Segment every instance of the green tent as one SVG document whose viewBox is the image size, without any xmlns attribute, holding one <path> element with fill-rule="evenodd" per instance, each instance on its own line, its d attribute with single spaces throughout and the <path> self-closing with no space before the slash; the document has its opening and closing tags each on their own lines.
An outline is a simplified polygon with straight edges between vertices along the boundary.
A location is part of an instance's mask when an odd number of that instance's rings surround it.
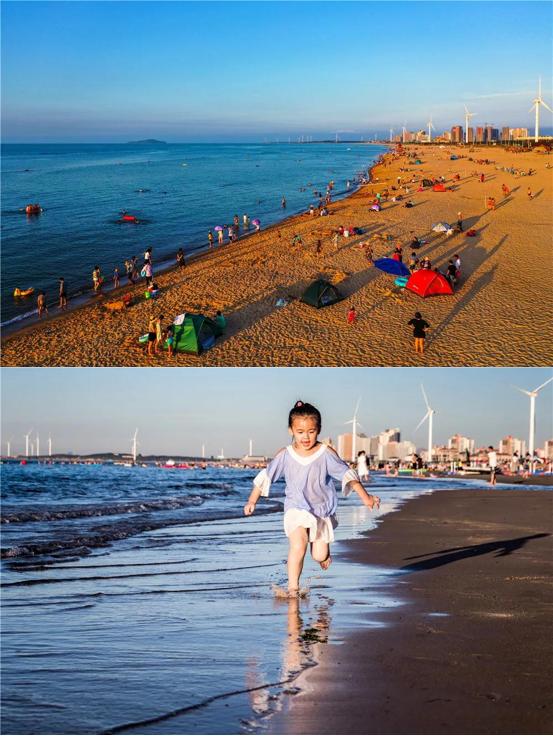
<svg viewBox="0 0 553 736">
<path fill-rule="evenodd" d="M 317 308 L 328 306 L 336 303 L 344 298 L 335 286 L 322 278 L 311 283 L 307 288 L 301 297 L 301 301 Z"/>
<path fill-rule="evenodd" d="M 198 354 L 210 348 L 214 345 L 216 337 L 222 334 L 222 331 L 215 321 L 201 314 L 186 314 L 182 324 L 174 325 L 174 351 L 179 352 Z"/>
</svg>

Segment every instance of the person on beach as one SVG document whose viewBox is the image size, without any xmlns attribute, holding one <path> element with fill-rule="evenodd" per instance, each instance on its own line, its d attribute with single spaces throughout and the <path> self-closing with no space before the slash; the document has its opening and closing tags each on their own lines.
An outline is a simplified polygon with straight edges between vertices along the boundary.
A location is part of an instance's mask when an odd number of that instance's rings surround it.
<svg viewBox="0 0 553 736">
<path fill-rule="evenodd" d="M 355 307 L 351 306 L 348 311 L 347 314 L 347 322 L 350 326 L 351 325 L 355 323 L 357 317 L 357 313 Z"/>
<path fill-rule="evenodd" d="M 148 325 L 148 341 L 147 354 L 151 356 L 155 354 L 156 332 L 156 321 L 154 316 L 150 314 Z"/>
<path fill-rule="evenodd" d="M 338 523 L 336 518 L 337 494 L 332 478 L 341 481 L 344 496 L 355 490 L 364 505 L 371 509 L 379 509 L 380 499 L 367 493 L 360 481 L 356 471 L 349 467 L 332 448 L 319 442 L 318 437 L 321 430 L 321 415 L 316 407 L 298 400 L 288 415 L 288 429 L 293 441 L 288 447 L 279 450 L 268 466 L 255 477 L 252 492 L 243 510 L 246 517 L 252 515 L 260 496 L 268 496 L 271 485 L 283 476 L 286 482 L 284 512 L 284 530 L 289 539 L 288 570 L 288 597 L 300 596 L 300 578 L 308 545 L 313 559 L 325 570 L 331 565 L 330 545 L 334 540 L 334 530 Z"/>
<path fill-rule="evenodd" d="M 138 282 L 138 260 L 136 255 L 133 255 L 131 259 L 131 265 L 132 281 L 133 285 L 137 280 Z"/>
<path fill-rule="evenodd" d="M 227 231 L 229 243 L 233 242 L 234 238 L 234 229 L 232 225 L 228 225 L 227 227 Z"/>
<path fill-rule="evenodd" d="M 250 220 L 248 215 L 244 213 L 243 218 L 243 226 L 245 231 L 249 230 L 250 224 Z"/>
<path fill-rule="evenodd" d="M 258 232 L 260 231 L 261 224 L 259 220 L 258 219 L 255 223 L 255 231 Z"/>
<path fill-rule="evenodd" d="M 449 281 L 452 287 L 453 288 L 456 283 L 457 279 L 457 268 L 453 259 L 449 259 L 446 273 L 446 277 Z"/>
<path fill-rule="evenodd" d="M 129 284 L 132 285 L 134 284 L 133 273 L 133 265 L 131 260 L 126 260 L 125 262 L 125 266 L 126 274 Z"/>
<path fill-rule="evenodd" d="M 498 464 L 497 458 L 497 454 L 494 449 L 493 446 L 489 446 L 487 451 L 488 459 L 488 463 L 490 470 L 490 480 L 489 482 L 492 487 L 496 485 L 497 464 Z"/>
<path fill-rule="evenodd" d="M 60 276 L 59 281 L 59 308 L 64 311 L 67 307 L 67 291 L 64 278 Z"/>
<path fill-rule="evenodd" d="M 48 309 L 46 303 L 46 295 L 44 291 L 39 291 L 37 297 L 37 301 L 38 317 L 41 318 L 44 314 L 48 315 Z"/>
<path fill-rule="evenodd" d="M 338 249 L 339 237 L 339 233 L 337 232 L 335 232 L 333 236 L 333 242 L 334 250 L 337 251 Z"/>
<path fill-rule="evenodd" d="M 461 260 L 459 255 L 454 253 L 453 257 L 453 261 L 455 266 L 456 271 L 455 272 L 455 277 L 457 281 L 459 281 L 461 277 Z"/>
<path fill-rule="evenodd" d="M 239 234 L 239 230 L 240 226 L 239 222 L 239 218 L 237 214 L 235 214 L 233 218 L 234 231 L 237 237 Z"/>
<path fill-rule="evenodd" d="M 502 189 L 503 197 L 506 198 L 510 195 L 510 189 L 506 184 L 502 184 Z"/>
<path fill-rule="evenodd" d="M 322 253 L 322 241 L 319 237 L 316 242 L 316 247 L 315 252 L 317 255 Z"/>
<path fill-rule="evenodd" d="M 358 452 L 356 461 L 357 465 L 357 472 L 359 477 L 361 481 L 369 481 L 369 474 L 366 451 L 362 450 Z"/>
<path fill-rule="evenodd" d="M 224 238 L 224 234 L 222 229 L 221 228 L 218 232 L 218 243 L 221 247 L 223 244 Z"/>
<path fill-rule="evenodd" d="M 156 340 L 155 343 L 154 352 L 157 353 L 158 349 L 162 351 L 163 343 L 163 338 L 162 321 L 165 315 L 161 314 L 156 318 L 155 323 Z"/>
<path fill-rule="evenodd" d="M 287 204 L 286 202 L 286 198 L 283 196 L 281 200 L 281 205 L 282 209 L 286 209 Z"/>
<path fill-rule="evenodd" d="M 152 248 L 148 247 L 145 252 L 144 255 L 144 262 L 152 264 Z"/>
<path fill-rule="evenodd" d="M 144 266 L 141 272 L 141 276 L 145 279 L 145 284 L 147 288 L 152 284 L 153 279 L 152 266 L 150 261 L 147 261 Z"/>
<path fill-rule="evenodd" d="M 223 334 L 225 333 L 227 324 L 227 320 L 226 319 L 220 310 L 217 310 L 215 318 L 215 322 Z"/>
<path fill-rule="evenodd" d="M 119 288 L 120 284 L 120 278 L 119 271 L 118 267 L 115 267 L 114 270 L 113 275 L 113 279 L 114 289 L 115 289 Z"/>
<path fill-rule="evenodd" d="M 534 196 L 534 195 L 530 187 L 528 187 L 527 190 L 527 196 L 529 200 L 532 200 Z"/>
<path fill-rule="evenodd" d="M 103 280 L 102 278 L 100 267 L 96 265 L 92 273 L 93 287 L 95 293 L 100 293 Z"/>
<path fill-rule="evenodd" d="M 315 209 L 313 204 L 311 204 L 309 208 L 309 215 L 313 217 L 315 214 Z"/>
<path fill-rule="evenodd" d="M 185 262 L 185 255 L 182 247 L 180 247 L 177 252 L 176 257 L 176 261 L 179 268 L 185 267 L 186 263 Z"/>
<path fill-rule="evenodd" d="M 413 326 L 413 332 L 415 352 L 417 353 L 424 354 L 424 344 L 426 336 L 426 330 L 430 328 L 430 324 L 422 318 L 421 312 L 416 312 L 413 318 L 408 323 L 408 325 Z"/>
<path fill-rule="evenodd" d="M 166 329 L 165 334 L 168 353 L 168 357 L 173 357 L 174 353 L 174 324 L 169 324 Z"/>
<path fill-rule="evenodd" d="M 214 238 L 213 234 L 211 230 L 209 230 L 208 233 L 208 245 L 211 250 L 214 244 Z"/>
</svg>

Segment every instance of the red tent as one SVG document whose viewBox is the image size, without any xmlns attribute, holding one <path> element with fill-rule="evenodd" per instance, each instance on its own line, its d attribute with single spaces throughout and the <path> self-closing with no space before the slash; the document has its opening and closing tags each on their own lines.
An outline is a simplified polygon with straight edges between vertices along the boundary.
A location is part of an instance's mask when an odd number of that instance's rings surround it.
<svg viewBox="0 0 553 736">
<path fill-rule="evenodd" d="M 444 184 L 442 183 L 438 183 L 433 185 L 432 190 L 438 192 L 445 192 L 446 190 L 446 188 Z"/>
<path fill-rule="evenodd" d="M 413 272 L 405 287 L 424 298 L 429 296 L 453 294 L 453 290 L 451 285 L 447 279 L 440 273 L 427 269 L 423 269 Z"/>
</svg>

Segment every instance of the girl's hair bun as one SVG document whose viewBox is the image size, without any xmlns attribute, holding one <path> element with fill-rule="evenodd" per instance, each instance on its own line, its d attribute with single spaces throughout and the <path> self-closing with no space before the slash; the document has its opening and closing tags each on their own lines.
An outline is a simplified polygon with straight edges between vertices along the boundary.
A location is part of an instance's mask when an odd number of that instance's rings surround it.
<svg viewBox="0 0 553 736">
<path fill-rule="evenodd" d="M 320 431 L 322 422 L 320 413 L 318 409 L 309 403 L 297 400 L 289 414 L 288 426 L 291 428 L 295 417 L 306 417 L 310 416 L 315 418 L 319 432 Z"/>
</svg>

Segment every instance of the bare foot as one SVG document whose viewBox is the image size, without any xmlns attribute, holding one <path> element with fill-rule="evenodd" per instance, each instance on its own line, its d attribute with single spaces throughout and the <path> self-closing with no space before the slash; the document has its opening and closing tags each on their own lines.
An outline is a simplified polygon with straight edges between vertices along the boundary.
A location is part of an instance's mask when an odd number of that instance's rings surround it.
<svg viewBox="0 0 553 736">
<path fill-rule="evenodd" d="M 327 570 L 330 566 L 332 562 L 332 558 L 330 555 L 324 560 L 319 563 L 321 567 L 323 570 Z"/>
</svg>

